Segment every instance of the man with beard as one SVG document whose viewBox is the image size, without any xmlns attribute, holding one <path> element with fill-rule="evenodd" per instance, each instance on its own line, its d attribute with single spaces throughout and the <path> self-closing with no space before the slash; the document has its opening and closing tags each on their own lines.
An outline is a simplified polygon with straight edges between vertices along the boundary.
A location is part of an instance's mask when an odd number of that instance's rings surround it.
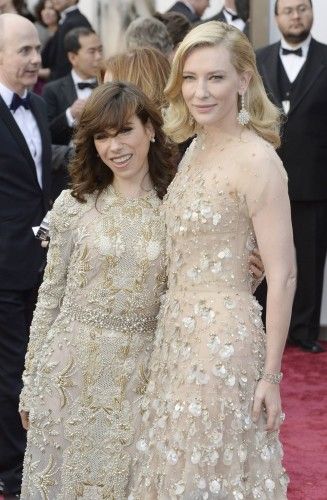
<svg viewBox="0 0 327 500">
<path fill-rule="evenodd" d="M 327 55 L 327 46 L 316 41 L 310 33 L 313 22 L 313 9 L 311 0 L 277 0 L 275 6 L 276 21 L 282 36 L 281 41 L 257 51 L 258 67 L 270 97 L 277 106 L 283 109 L 286 117 L 282 132 L 282 143 L 279 154 L 288 173 L 294 237 L 297 254 L 298 280 L 289 335 L 290 339 L 303 349 L 312 353 L 318 353 L 324 350 L 318 341 L 323 282 L 323 275 L 327 245 Z"/>
<path fill-rule="evenodd" d="M 213 20 L 225 22 L 236 27 L 242 31 L 249 37 L 249 23 L 250 9 L 249 0 L 225 0 L 223 7 L 218 13 L 205 21 L 213 21 Z"/>
</svg>

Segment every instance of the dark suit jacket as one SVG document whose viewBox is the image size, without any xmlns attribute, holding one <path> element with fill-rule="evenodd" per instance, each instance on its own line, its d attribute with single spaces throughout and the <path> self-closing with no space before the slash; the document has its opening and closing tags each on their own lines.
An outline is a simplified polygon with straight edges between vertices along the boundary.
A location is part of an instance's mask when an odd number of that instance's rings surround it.
<svg viewBox="0 0 327 500">
<path fill-rule="evenodd" d="M 215 15 L 210 18 L 206 19 L 205 22 L 212 21 L 217 21 L 226 22 L 227 24 L 227 20 L 224 14 L 224 10 L 223 9 Z M 249 37 L 249 31 L 250 33 L 249 26 L 249 22 L 246 22 L 245 27 L 243 32 Z"/>
<path fill-rule="evenodd" d="M 66 113 L 67 108 L 71 106 L 77 98 L 77 94 L 71 74 L 70 72 L 68 75 L 59 79 L 46 84 L 43 90 L 43 97 L 46 103 L 50 130 L 53 144 L 60 144 L 65 145 L 69 144 L 74 130 L 67 124 Z"/>
<path fill-rule="evenodd" d="M 289 190 L 291 201 L 310 201 L 327 200 L 327 46 L 312 39 L 301 80 L 296 88 L 287 119 L 282 131 L 282 145 L 278 152 L 288 173 L 289 179 Z M 257 50 L 257 64 L 265 85 L 267 92 L 271 99 L 278 107 L 282 107 L 278 81 L 278 66 L 280 46 L 280 42 Z"/>
<path fill-rule="evenodd" d="M 42 142 L 42 173 L 43 189 L 38 184 L 35 165 L 24 137 L 16 123 L 14 117 L 0 96 L 0 240 L 0 288 L 10 290 L 27 290 L 35 285 L 39 276 L 39 271 L 45 260 L 45 251 L 40 247 L 40 242 L 36 240 L 31 227 L 39 225 L 49 208 L 50 190 L 50 180 L 51 144 L 44 102 L 41 97 L 31 94 L 31 109 L 39 126 Z"/>
<path fill-rule="evenodd" d="M 53 40 L 53 48 L 55 55 L 55 68 L 51 74 L 51 79 L 54 80 L 62 77 L 68 74 L 71 69 L 71 66 L 67 58 L 64 48 L 64 38 L 67 33 L 71 30 L 78 27 L 87 27 L 91 28 L 90 24 L 86 17 L 77 9 L 67 13 L 67 14 L 62 24 L 60 24 L 58 29 L 54 35 Z"/>
<path fill-rule="evenodd" d="M 191 9 L 185 4 L 183 2 L 177 1 L 168 11 L 168 12 L 173 11 L 178 12 L 184 15 L 192 23 L 196 23 L 200 21 L 201 19 L 197 14 L 193 13 Z"/>
</svg>

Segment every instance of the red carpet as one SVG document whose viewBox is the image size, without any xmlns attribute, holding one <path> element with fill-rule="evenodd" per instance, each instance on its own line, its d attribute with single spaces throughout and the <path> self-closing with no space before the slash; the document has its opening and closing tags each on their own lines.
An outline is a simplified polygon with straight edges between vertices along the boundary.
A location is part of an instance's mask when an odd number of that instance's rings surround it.
<svg viewBox="0 0 327 500">
<path fill-rule="evenodd" d="M 283 408 L 286 414 L 286 419 L 282 427 L 281 436 L 285 451 L 284 463 L 291 480 L 288 492 L 288 500 L 327 500 L 327 494 L 327 352 L 319 354 L 306 353 L 295 347 L 288 346 L 285 351 L 283 365 L 284 379 L 282 387 Z M 323 344 L 327 349 L 327 342 Z"/>
<path fill-rule="evenodd" d="M 285 454 L 284 463 L 291 480 L 288 495 L 288 500 L 327 500 L 327 494 L 327 362 L 327 352 L 317 355 L 303 352 L 294 347 L 287 347 L 284 357 L 283 366 L 284 378 L 282 385 L 283 408 L 286 414 L 286 420 L 282 427 L 281 437 L 284 447 Z M 327 349 L 327 341 L 324 345 Z"/>
</svg>

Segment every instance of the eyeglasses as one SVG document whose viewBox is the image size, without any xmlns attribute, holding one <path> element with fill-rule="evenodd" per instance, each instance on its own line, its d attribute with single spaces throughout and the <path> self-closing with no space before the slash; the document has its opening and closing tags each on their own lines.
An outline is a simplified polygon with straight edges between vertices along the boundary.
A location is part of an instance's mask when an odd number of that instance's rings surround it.
<svg viewBox="0 0 327 500">
<path fill-rule="evenodd" d="M 302 15 L 304 14 L 308 11 L 311 10 L 311 6 L 305 5 L 299 5 L 299 6 L 292 8 L 294 7 L 287 7 L 282 10 L 279 14 L 279 15 L 283 15 L 288 17 L 292 16 L 295 11 L 298 15 Z"/>
</svg>

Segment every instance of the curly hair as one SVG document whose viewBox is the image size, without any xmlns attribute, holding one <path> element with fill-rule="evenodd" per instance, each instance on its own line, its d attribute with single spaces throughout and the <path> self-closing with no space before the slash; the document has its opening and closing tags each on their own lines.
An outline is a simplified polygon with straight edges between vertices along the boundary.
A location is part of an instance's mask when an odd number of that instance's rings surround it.
<svg viewBox="0 0 327 500">
<path fill-rule="evenodd" d="M 86 201 L 85 195 L 96 192 L 99 194 L 113 182 L 113 173 L 97 154 L 94 142 L 94 136 L 100 132 L 107 130 L 118 132 L 124 128 L 131 117 L 135 114 L 144 125 L 150 121 L 153 127 L 156 141 L 151 143 L 148 155 L 149 173 L 152 183 L 160 199 L 165 195 L 168 187 L 175 174 L 175 151 L 174 146 L 166 136 L 162 129 L 163 121 L 160 113 L 146 95 L 134 85 L 116 81 L 109 83 L 105 83 L 96 88 L 88 99 L 80 119 L 74 138 L 76 152 L 69 166 L 71 178 L 72 195 L 82 203 Z"/>
</svg>

